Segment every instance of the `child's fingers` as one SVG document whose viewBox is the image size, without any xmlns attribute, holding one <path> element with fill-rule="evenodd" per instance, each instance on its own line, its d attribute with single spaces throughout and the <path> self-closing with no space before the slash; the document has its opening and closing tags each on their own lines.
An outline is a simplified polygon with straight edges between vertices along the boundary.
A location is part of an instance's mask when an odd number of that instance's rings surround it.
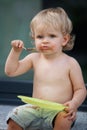
<svg viewBox="0 0 87 130">
<path fill-rule="evenodd" d="M 76 112 L 72 111 L 69 112 L 64 115 L 64 118 L 68 118 L 68 120 L 70 120 L 74 121 L 76 118 Z"/>
<path fill-rule="evenodd" d="M 22 48 L 24 45 L 23 41 L 19 40 L 13 40 L 11 43 L 11 44 L 13 47 Z"/>
</svg>

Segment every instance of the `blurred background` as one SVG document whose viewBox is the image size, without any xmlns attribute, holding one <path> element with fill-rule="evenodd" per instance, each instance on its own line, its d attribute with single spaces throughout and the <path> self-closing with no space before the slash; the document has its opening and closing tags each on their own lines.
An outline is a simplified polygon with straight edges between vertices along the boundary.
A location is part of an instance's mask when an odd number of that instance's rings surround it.
<svg viewBox="0 0 87 130">
<path fill-rule="evenodd" d="M 31 20 L 40 10 L 50 7 L 57 7 L 59 6 L 64 8 L 68 14 L 73 23 L 74 29 L 73 27 L 73 32 L 76 36 L 75 45 L 72 51 L 68 52 L 67 53 L 77 59 L 82 69 L 84 80 L 86 84 L 87 82 L 87 53 L 86 42 L 87 18 L 87 0 L 77 0 L 79 1 L 73 0 L 50 0 L 13 0 L 15 1 L 9 0 L 0 0 L 0 80 L 4 80 L 3 79 L 7 80 L 11 79 L 9 80 L 33 80 L 33 70 L 32 70 L 21 76 L 16 77 L 14 78 L 10 78 L 5 75 L 4 70 L 5 62 L 11 48 L 10 42 L 13 40 L 18 39 L 20 39 L 24 41 L 25 45 L 25 47 L 32 47 L 33 45 L 32 41 L 29 36 L 30 29 L 29 28 L 29 24 Z M 20 58 L 22 58 L 28 54 L 29 53 L 24 50 Z"/>
</svg>

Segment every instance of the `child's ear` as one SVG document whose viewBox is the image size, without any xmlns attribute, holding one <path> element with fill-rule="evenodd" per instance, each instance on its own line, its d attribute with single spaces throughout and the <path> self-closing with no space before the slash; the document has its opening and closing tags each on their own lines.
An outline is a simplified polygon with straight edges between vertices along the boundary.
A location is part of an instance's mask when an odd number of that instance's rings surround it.
<svg viewBox="0 0 87 130">
<path fill-rule="evenodd" d="M 63 37 L 64 40 L 63 41 L 62 46 L 65 46 L 68 42 L 70 39 L 70 35 L 69 34 L 65 34 Z"/>
</svg>

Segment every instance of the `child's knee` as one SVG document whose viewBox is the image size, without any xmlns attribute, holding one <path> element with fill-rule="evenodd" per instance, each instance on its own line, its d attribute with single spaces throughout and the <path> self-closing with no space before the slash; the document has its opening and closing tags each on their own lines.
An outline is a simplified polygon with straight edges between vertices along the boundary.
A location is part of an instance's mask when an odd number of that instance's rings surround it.
<svg viewBox="0 0 87 130">
<path fill-rule="evenodd" d="M 18 124 L 11 119 L 9 119 L 8 122 L 8 129 L 6 130 L 23 130 Z"/>
<path fill-rule="evenodd" d="M 69 119 L 63 116 L 67 113 L 64 112 L 62 112 L 58 114 L 55 120 L 54 127 L 55 129 L 60 128 L 62 130 L 63 129 L 64 130 L 72 128 L 71 127 L 72 121 L 68 120 Z"/>
</svg>

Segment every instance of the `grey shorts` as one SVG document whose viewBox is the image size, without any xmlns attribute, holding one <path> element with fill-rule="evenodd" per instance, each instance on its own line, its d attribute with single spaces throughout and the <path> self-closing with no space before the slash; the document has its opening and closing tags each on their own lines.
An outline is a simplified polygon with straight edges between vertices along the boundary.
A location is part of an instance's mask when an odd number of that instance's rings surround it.
<svg viewBox="0 0 87 130">
<path fill-rule="evenodd" d="M 11 119 L 13 120 L 18 124 L 25 130 L 29 130 L 27 129 L 32 130 L 52 130 L 53 128 L 53 121 L 56 115 L 60 112 L 62 111 L 54 110 L 50 110 L 49 108 L 49 110 L 37 107 L 38 106 L 33 106 L 29 104 L 25 104 L 27 105 L 24 105 L 17 107 L 14 109 L 13 110 L 11 113 L 10 111 L 7 117 L 7 124 L 10 118 Z"/>
</svg>

